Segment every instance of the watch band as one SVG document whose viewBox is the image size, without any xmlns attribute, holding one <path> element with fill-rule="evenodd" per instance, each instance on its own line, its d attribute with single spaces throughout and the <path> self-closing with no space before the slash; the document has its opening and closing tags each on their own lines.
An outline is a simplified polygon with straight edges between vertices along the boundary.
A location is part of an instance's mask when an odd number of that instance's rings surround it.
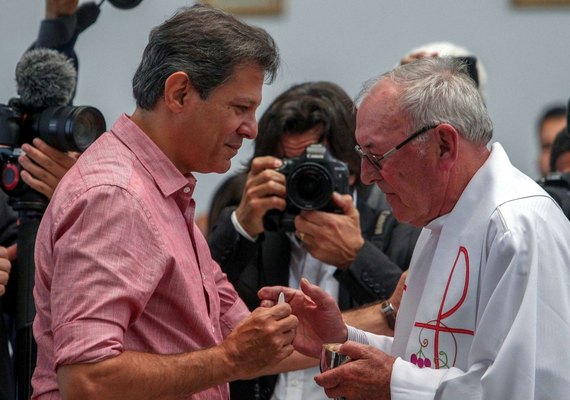
<svg viewBox="0 0 570 400">
<path fill-rule="evenodd" d="M 380 310 L 381 312 L 384 316 L 390 329 L 394 330 L 395 326 L 397 310 L 394 307 L 388 300 L 384 301 L 380 304 Z"/>
</svg>

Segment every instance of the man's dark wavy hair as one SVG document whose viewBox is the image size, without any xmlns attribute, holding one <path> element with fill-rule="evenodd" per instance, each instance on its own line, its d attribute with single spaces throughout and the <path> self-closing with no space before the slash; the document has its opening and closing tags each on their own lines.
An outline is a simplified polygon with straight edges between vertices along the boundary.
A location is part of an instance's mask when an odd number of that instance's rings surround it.
<svg viewBox="0 0 570 400">
<path fill-rule="evenodd" d="M 350 172 L 355 175 L 358 182 L 360 175 L 360 158 L 354 150 L 355 144 L 356 108 L 354 102 L 344 90 L 334 83 L 323 81 L 296 84 L 278 96 L 263 114 L 259 122 L 258 135 L 255 141 L 254 157 L 270 155 L 278 155 L 281 136 L 286 133 L 301 133 L 319 125 L 323 125 L 323 134 L 321 142 L 326 142 L 326 146 L 334 157 L 348 164 Z"/>
</svg>

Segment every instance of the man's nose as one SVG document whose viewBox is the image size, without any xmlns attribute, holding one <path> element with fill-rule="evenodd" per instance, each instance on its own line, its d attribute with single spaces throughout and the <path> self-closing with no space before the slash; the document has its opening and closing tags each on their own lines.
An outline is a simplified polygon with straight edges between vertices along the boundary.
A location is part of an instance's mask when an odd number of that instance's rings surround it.
<svg viewBox="0 0 570 400">
<path fill-rule="evenodd" d="M 364 158 L 361 161 L 361 180 L 364 184 L 368 185 L 372 184 L 377 181 L 382 180 L 381 172 L 376 168 L 369 162 Z"/>
</svg>

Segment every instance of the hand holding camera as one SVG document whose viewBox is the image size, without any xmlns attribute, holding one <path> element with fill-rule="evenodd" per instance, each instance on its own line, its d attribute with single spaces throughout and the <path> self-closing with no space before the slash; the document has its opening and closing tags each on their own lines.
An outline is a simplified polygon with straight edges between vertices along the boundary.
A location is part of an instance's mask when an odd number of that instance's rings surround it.
<svg viewBox="0 0 570 400">
<path fill-rule="evenodd" d="M 302 156 L 285 159 L 278 171 L 285 175 L 286 197 L 286 205 L 285 209 L 270 210 L 264 217 L 264 226 L 266 230 L 274 231 L 281 230 L 287 232 L 295 231 L 294 218 L 303 210 L 315 210 L 340 214 L 344 211 L 333 201 L 332 196 L 334 192 L 345 194 L 349 193 L 349 170 L 345 163 L 333 157 L 322 144 L 313 144 L 308 146 Z"/>
<path fill-rule="evenodd" d="M 39 138 L 34 138 L 32 144 L 22 144 L 22 150 L 26 153 L 18 158 L 18 160 L 23 169 L 21 172 L 21 176 L 24 182 L 33 189 L 41 193 L 50 199 L 57 185 L 66 173 L 75 163 L 79 154 L 74 152 L 62 152 L 47 144 Z"/>
<path fill-rule="evenodd" d="M 364 244 L 360 228 L 360 217 L 349 191 L 349 172 L 346 164 L 332 157 L 322 144 L 313 144 L 299 157 L 287 158 L 282 161 L 274 157 L 258 157 L 253 160 L 244 191 L 241 202 L 236 211 L 238 221 L 248 234 L 254 237 L 267 230 L 272 231 L 281 230 L 287 232 L 297 231 L 305 246 L 312 256 L 326 263 L 342 269 L 348 268 Z"/>
<path fill-rule="evenodd" d="M 236 210 L 236 216 L 240 224 L 243 228 L 250 236 L 255 237 L 264 231 L 263 219 L 268 210 L 275 209 L 280 210 L 284 210 L 286 205 L 286 199 L 285 176 L 276 170 L 282 165 L 282 161 L 275 157 L 269 156 L 253 158 L 240 204 Z"/>
<path fill-rule="evenodd" d="M 341 269 L 348 269 L 364 244 L 360 224 L 360 215 L 351 196 L 334 193 L 331 199 L 343 213 L 334 213 L 319 211 L 302 211 L 294 220 L 296 231 L 302 233 L 304 246 L 312 256 L 321 261 Z"/>
</svg>

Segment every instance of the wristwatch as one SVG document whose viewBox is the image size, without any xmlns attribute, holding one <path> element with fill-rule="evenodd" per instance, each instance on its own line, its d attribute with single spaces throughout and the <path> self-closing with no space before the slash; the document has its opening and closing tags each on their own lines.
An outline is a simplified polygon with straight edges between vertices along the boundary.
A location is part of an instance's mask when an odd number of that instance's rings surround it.
<svg viewBox="0 0 570 400">
<path fill-rule="evenodd" d="M 381 312 L 384 316 L 386 320 L 389 327 L 393 330 L 394 330 L 396 319 L 397 310 L 394 307 L 388 300 L 384 301 L 380 304 L 380 310 Z"/>
</svg>

